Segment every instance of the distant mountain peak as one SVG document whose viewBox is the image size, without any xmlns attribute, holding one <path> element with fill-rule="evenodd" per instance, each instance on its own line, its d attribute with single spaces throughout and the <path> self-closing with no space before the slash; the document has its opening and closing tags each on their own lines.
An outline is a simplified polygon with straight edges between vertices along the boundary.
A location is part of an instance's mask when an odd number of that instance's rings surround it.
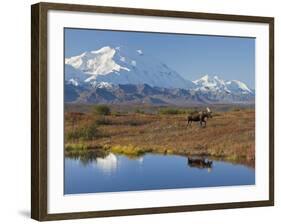
<svg viewBox="0 0 281 224">
<path fill-rule="evenodd" d="M 102 47 L 102 48 L 82 53 L 82 54 L 65 59 L 65 64 L 71 66 L 79 71 L 89 75 L 84 81 L 87 82 L 107 82 L 115 85 L 120 84 L 147 84 L 151 86 L 155 86 L 169 88 L 190 88 L 195 85 L 190 81 L 185 79 L 172 69 L 165 64 L 150 56 L 144 54 L 142 49 L 131 49 L 127 47 L 119 46 L 115 47 L 107 46 Z"/>
<path fill-rule="evenodd" d="M 246 102 L 254 102 L 255 91 L 251 89 L 244 82 L 237 80 L 225 80 L 218 75 L 205 74 L 199 79 L 192 81 L 185 79 L 178 73 L 168 66 L 169 61 L 162 62 L 146 53 L 144 54 L 142 48 L 131 49 L 125 46 L 118 46 L 114 47 L 107 45 L 98 49 L 94 49 L 65 59 L 65 82 L 66 98 L 73 102 L 100 102 L 105 103 L 120 102 L 124 103 L 131 102 L 165 103 L 170 104 L 176 103 L 186 105 L 188 102 L 197 103 Z"/>
<path fill-rule="evenodd" d="M 115 49 L 109 46 L 105 46 L 101 48 L 100 49 L 91 51 L 91 53 L 96 54 L 106 53 L 110 52 L 114 52 L 115 54 Z"/>
<path fill-rule="evenodd" d="M 106 75 L 113 72 L 119 72 L 123 70 L 129 71 L 129 69 L 118 64 L 114 61 L 114 58 L 116 51 L 115 49 L 108 46 L 106 46 L 96 50 L 94 50 L 89 52 L 85 52 L 80 55 L 75 56 L 68 58 L 65 59 L 65 64 L 70 65 L 76 69 L 87 74 L 91 75 L 84 81 L 88 82 L 92 80 L 95 80 L 96 77 L 100 75 Z"/>
<path fill-rule="evenodd" d="M 202 80 L 208 81 L 209 79 L 209 75 L 207 74 L 203 76 L 199 79 Z"/>
<path fill-rule="evenodd" d="M 194 81 L 195 82 L 203 81 L 208 82 L 210 82 L 214 80 L 222 81 L 223 79 L 221 78 L 217 75 L 212 76 L 208 74 L 203 75 L 201 78 L 200 78 Z"/>
<path fill-rule="evenodd" d="M 236 80 L 224 80 L 218 76 L 217 75 L 213 76 L 208 75 L 204 75 L 199 79 L 192 81 L 197 85 L 194 89 L 207 92 L 213 91 L 211 92 L 223 92 L 237 94 L 252 94 L 253 92 L 246 84 L 240 81 Z"/>
</svg>

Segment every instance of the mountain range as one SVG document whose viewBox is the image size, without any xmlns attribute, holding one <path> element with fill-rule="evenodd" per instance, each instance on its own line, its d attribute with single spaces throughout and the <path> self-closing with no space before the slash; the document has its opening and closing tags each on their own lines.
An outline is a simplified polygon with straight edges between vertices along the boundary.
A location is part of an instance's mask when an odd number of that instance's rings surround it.
<svg viewBox="0 0 281 224">
<path fill-rule="evenodd" d="M 82 53 L 82 54 L 65 59 L 65 102 L 102 103 L 145 103 L 162 105 L 167 104 L 186 105 L 191 104 L 222 103 L 253 103 L 255 98 L 255 91 L 239 80 L 224 80 L 217 76 L 204 75 L 200 79 L 192 81 L 185 79 L 177 72 L 166 64 L 151 56 L 146 54 L 141 49 L 133 50 L 123 47 L 112 47 L 106 46 L 96 50 Z"/>
</svg>

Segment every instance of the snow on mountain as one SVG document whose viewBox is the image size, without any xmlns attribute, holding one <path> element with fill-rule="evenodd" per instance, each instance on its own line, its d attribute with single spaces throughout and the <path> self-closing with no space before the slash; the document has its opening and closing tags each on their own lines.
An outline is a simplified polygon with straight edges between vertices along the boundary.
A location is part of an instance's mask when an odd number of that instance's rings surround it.
<svg viewBox="0 0 281 224">
<path fill-rule="evenodd" d="M 206 75 L 201 78 L 197 80 L 193 81 L 196 85 L 195 89 L 198 90 L 200 90 L 204 92 L 212 91 L 221 92 L 221 91 L 230 92 L 226 85 L 225 81 L 221 79 L 217 76 L 214 76 L 213 78 L 208 75 Z"/>
<path fill-rule="evenodd" d="M 72 78 L 68 80 L 68 83 L 73 85 L 74 86 L 78 86 L 79 84 L 79 83 L 76 79 Z"/>
<path fill-rule="evenodd" d="M 123 69 L 123 70 L 130 71 L 128 68 L 118 65 L 113 59 L 114 54 L 115 56 L 116 50 L 107 46 L 98 50 L 89 52 L 85 52 L 80 55 L 68 58 L 65 59 L 65 64 L 67 64 L 73 66 L 74 68 L 79 70 L 89 75 L 88 79 L 85 81 L 88 81 L 95 80 L 98 75 L 106 75 L 113 72 L 118 72 Z"/>
<path fill-rule="evenodd" d="M 253 94 L 253 91 L 244 83 L 240 81 L 236 80 L 225 81 L 217 76 L 212 77 L 208 75 L 205 75 L 199 79 L 192 82 L 197 86 L 193 89 L 205 92 L 225 93 L 228 94 Z"/>
<path fill-rule="evenodd" d="M 113 87 L 112 84 L 111 84 L 107 82 L 99 82 L 93 81 L 95 82 L 91 82 L 91 86 L 95 88 L 102 88 L 109 89 Z"/>
<path fill-rule="evenodd" d="M 145 102 L 155 104 L 171 104 L 175 103 L 184 105 L 188 103 L 237 103 L 254 102 L 255 96 L 255 92 L 244 83 L 237 80 L 224 80 L 217 76 L 206 75 L 197 80 L 193 81 L 186 80 L 179 74 L 164 63 L 152 57 L 141 49 L 134 50 L 123 47 L 114 47 L 106 46 L 96 50 L 82 53 L 82 54 L 65 59 L 65 98 L 67 102 L 114 103 L 138 103 Z"/>
<path fill-rule="evenodd" d="M 88 52 L 85 52 L 80 55 L 75 56 L 65 59 L 65 65 L 70 66 L 76 70 L 71 70 L 71 74 L 67 74 L 70 69 L 65 69 L 66 76 L 68 80 L 82 74 L 82 78 L 84 82 L 106 82 L 114 85 L 121 84 L 133 84 L 137 85 L 142 84 L 147 84 L 153 87 L 176 88 L 181 88 L 185 89 L 194 87 L 194 83 L 183 78 L 175 71 L 170 68 L 165 64 L 150 56 L 145 54 L 141 49 L 136 50 L 132 50 L 125 47 L 118 47 L 114 48 L 107 46 L 100 49 Z"/>
<path fill-rule="evenodd" d="M 236 80 L 233 80 L 226 82 L 227 85 L 230 90 L 230 91 L 234 92 L 238 92 L 242 91 L 243 94 L 253 93 L 253 91 L 244 83 L 240 81 Z"/>
</svg>

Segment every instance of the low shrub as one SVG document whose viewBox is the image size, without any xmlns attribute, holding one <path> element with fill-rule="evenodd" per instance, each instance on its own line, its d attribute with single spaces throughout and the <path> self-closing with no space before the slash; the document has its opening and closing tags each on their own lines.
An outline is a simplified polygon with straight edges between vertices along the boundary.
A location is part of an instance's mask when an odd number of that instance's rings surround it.
<svg viewBox="0 0 281 224">
<path fill-rule="evenodd" d="M 144 125 L 150 122 L 143 120 L 132 119 L 128 119 L 126 120 L 122 120 L 115 123 L 116 124 L 120 125 L 135 126 L 139 126 Z"/>
<path fill-rule="evenodd" d="M 112 115 L 117 117 L 120 116 L 124 115 L 122 112 L 118 111 L 115 111 L 111 112 Z"/>
<path fill-rule="evenodd" d="M 69 153 L 79 151 L 84 151 L 88 149 L 88 145 L 87 145 L 83 143 L 67 143 L 65 146 L 65 151 Z"/>
<path fill-rule="evenodd" d="M 135 113 L 142 114 L 146 113 L 144 111 L 137 108 L 136 110 L 135 108 Z"/>
<path fill-rule="evenodd" d="M 123 123 L 127 123 L 125 124 L 132 126 L 139 126 L 145 124 L 145 122 L 144 121 L 134 120 L 129 120 Z"/>
<path fill-rule="evenodd" d="M 109 106 L 105 105 L 98 105 L 94 106 L 94 113 L 100 115 L 110 115 L 111 111 Z"/>
<path fill-rule="evenodd" d="M 111 125 L 112 123 L 112 121 L 108 119 L 105 118 L 105 117 L 101 117 L 95 120 L 95 122 L 96 125 Z"/>
<path fill-rule="evenodd" d="M 158 114 L 167 115 L 174 115 L 187 113 L 183 110 L 174 108 L 162 108 L 158 110 Z"/>
<path fill-rule="evenodd" d="M 241 108 L 235 107 L 231 109 L 233 110 L 231 111 L 237 112 L 241 111 Z"/>
<path fill-rule="evenodd" d="M 131 156 L 139 156 L 152 151 L 151 149 L 145 149 L 137 146 L 129 145 L 125 146 L 117 145 L 116 146 L 112 146 L 110 149 L 113 153 L 117 153 L 126 155 Z"/>
<path fill-rule="evenodd" d="M 91 140 L 95 137 L 97 137 L 99 133 L 98 134 L 97 125 L 95 123 L 91 123 L 91 124 L 83 126 L 84 127 L 77 128 L 72 131 L 67 132 L 66 135 L 66 140 Z"/>
</svg>

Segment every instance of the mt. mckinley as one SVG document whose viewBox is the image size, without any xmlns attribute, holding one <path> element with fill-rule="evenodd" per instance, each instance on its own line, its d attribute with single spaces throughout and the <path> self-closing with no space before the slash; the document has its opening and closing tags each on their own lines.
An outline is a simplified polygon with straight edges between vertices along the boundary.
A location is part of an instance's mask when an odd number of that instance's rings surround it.
<svg viewBox="0 0 281 224">
<path fill-rule="evenodd" d="M 217 76 L 213 77 L 206 75 L 200 79 L 193 81 L 186 80 L 182 76 L 165 64 L 150 56 L 145 54 L 142 50 L 131 50 L 124 47 L 118 47 L 114 48 L 106 46 L 98 50 L 87 52 L 65 59 L 65 102 L 103 103 L 137 103 L 168 104 L 185 105 L 189 104 L 218 103 L 253 103 L 255 96 L 254 90 L 250 89 L 245 83 L 237 80 L 226 81 L 221 79 Z"/>
</svg>

